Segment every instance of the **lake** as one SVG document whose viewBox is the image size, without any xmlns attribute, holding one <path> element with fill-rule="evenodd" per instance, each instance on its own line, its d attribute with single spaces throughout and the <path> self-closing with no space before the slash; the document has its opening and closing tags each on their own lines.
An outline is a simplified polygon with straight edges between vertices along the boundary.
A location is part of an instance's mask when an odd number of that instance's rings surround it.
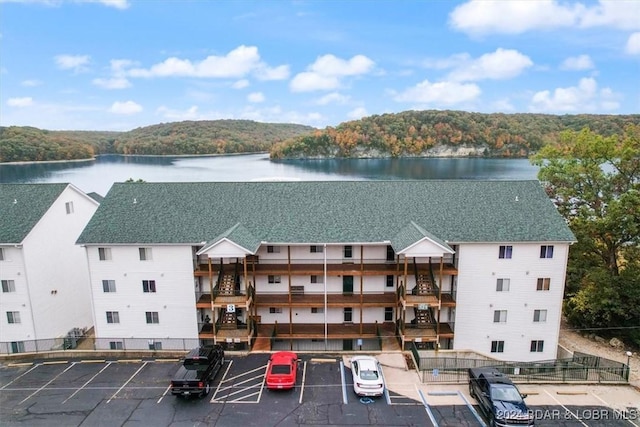
<svg viewBox="0 0 640 427">
<path fill-rule="evenodd" d="M 468 179 L 523 180 L 537 179 L 538 168 L 525 159 L 449 158 L 354 159 L 289 160 L 279 161 L 270 161 L 267 153 L 244 155 L 192 157 L 171 157 L 104 155 L 90 161 L 12 165 L 8 164 L 0 165 L 0 183 L 15 183 L 70 182 L 86 192 L 96 192 L 105 196 L 113 182 L 125 181 L 130 178 L 154 182 L 248 181 L 265 180 L 301 180 L 306 181 L 329 180 Z"/>
</svg>

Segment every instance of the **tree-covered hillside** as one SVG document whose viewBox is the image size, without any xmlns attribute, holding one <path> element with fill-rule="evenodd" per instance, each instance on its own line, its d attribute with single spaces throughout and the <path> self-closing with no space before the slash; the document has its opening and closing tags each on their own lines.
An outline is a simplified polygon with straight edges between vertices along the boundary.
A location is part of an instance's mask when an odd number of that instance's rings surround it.
<svg viewBox="0 0 640 427">
<path fill-rule="evenodd" d="M 271 151 L 272 158 L 358 157 L 445 156 L 463 155 L 501 157 L 526 157 L 548 143 L 556 141 L 562 131 L 588 128 L 600 135 L 607 136 L 621 134 L 626 124 L 640 124 L 640 115 L 566 115 L 562 116 L 538 114 L 486 114 L 457 111 L 410 111 L 394 114 L 375 115 L 358 120 L 343 123 L 334 128 L 330 127 L 274 145 Z"/>
<path fill-rule="evenodd" d="M 279 124 L 261 123 L 244 120 L 218 120 L 214 121 L 191 121 L 161 124 L 139 128 L 126 132 L 70 131 L 51 131 L 28 127 L 0 127 L 0 162 L 69 160 L 91 158 L 96 155 L 109 153 L 122 154 L 161 155 L 216 154 L 268 151 L 273 144 L 303 134 L 311 132 L 315 128 L 293 124 Z"/>
</svg>

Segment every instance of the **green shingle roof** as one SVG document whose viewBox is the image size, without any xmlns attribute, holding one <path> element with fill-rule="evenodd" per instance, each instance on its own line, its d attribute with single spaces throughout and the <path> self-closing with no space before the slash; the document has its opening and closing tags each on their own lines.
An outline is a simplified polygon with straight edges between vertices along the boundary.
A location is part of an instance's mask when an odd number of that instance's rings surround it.
<svg viewBox="0 0 640 427">
<path fill-rule="evenodd" d="M 9 244 L 20 244 L 56 200 L 68 184 L 0 184 L 0 243 Z"/>
<path fill-rule="evenodd" d="M 389 241 L 412 221 L 432 235 L 446 242 L 474 242 L 575 241 L 573 235 L 538 181 L 427 180 L 423 181 L 392 181 L 260 182 L 162 183 L 115 183 L 77 241 L 81 244 L 156 243 L 195 244 L 220 235 L 240 222 L 257 240 L 273 243 L 359 243 Z"/>
<path fill-rule="evenodd" d="M 225 238 L 254 254 L 258 249 L 261 243 L 261 241 L 257 238 L 245 227 L 242 224 L 238 223 L 231 228 L 212 240 L 206 243 L 203 250 L 206 250 L 221 240 Z"/>
<path fill-rule="evenodd" d="M 444 248 L 446 248 L 454 252 L 447 243 L 425 230 L 413 221 L 406 226 L 395 236 L 391 240 L 391 245 L 396 253 L 400 252 L 415 243 L 425 238 L 425 237 L 430 239 Z"/>
</svg>

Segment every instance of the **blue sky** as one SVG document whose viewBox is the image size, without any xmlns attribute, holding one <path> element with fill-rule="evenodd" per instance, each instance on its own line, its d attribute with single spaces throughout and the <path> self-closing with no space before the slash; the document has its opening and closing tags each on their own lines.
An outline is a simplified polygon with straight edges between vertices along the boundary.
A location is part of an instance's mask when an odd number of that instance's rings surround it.
<svg viewBox="0 0 640 427">
<path fill-rule="evenodd" d="M 371 115 L 418 109 L 462 110 L 480 112 L 572 114 L 636 114 L 640 112 L 640 0 L 589 1 L 515 0 L 488 1 L 278 0 L 247 1 L 133 0 L 0 0 L 0 125 L 33 126 L 46 129 L 101 130 L 128 130 L 152 124 L 185 120 L 235 119 L 306 124 L 320 128 Z"/>
</svg>

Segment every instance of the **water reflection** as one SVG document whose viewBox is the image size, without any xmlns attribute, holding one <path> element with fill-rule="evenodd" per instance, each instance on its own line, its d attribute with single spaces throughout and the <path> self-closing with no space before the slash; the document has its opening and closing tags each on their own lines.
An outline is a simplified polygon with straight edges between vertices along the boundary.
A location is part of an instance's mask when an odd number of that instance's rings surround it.
<svg viewBox="0 0 640 427">
<path fill-rule="evenodd" d="M 267 154 L 196 157 L 164 157 L 108 155 L 100 156 L 94 161 L 14 165 L 0 165 L 0 183 L 36 182 L 70 182 L 87 192 L 94 191 L 104 195 L 114 182 L 142 179 L 149 182 L 241 181 L 267 180 L 338 180 L 391 179 L 536 179 L 538 168 L 531 165 L 527 159 L 500 159 L 466 158 L 448 159 L 436 158 L 384 159 L 334 159 L 270 161 Z"/>
</svg>

